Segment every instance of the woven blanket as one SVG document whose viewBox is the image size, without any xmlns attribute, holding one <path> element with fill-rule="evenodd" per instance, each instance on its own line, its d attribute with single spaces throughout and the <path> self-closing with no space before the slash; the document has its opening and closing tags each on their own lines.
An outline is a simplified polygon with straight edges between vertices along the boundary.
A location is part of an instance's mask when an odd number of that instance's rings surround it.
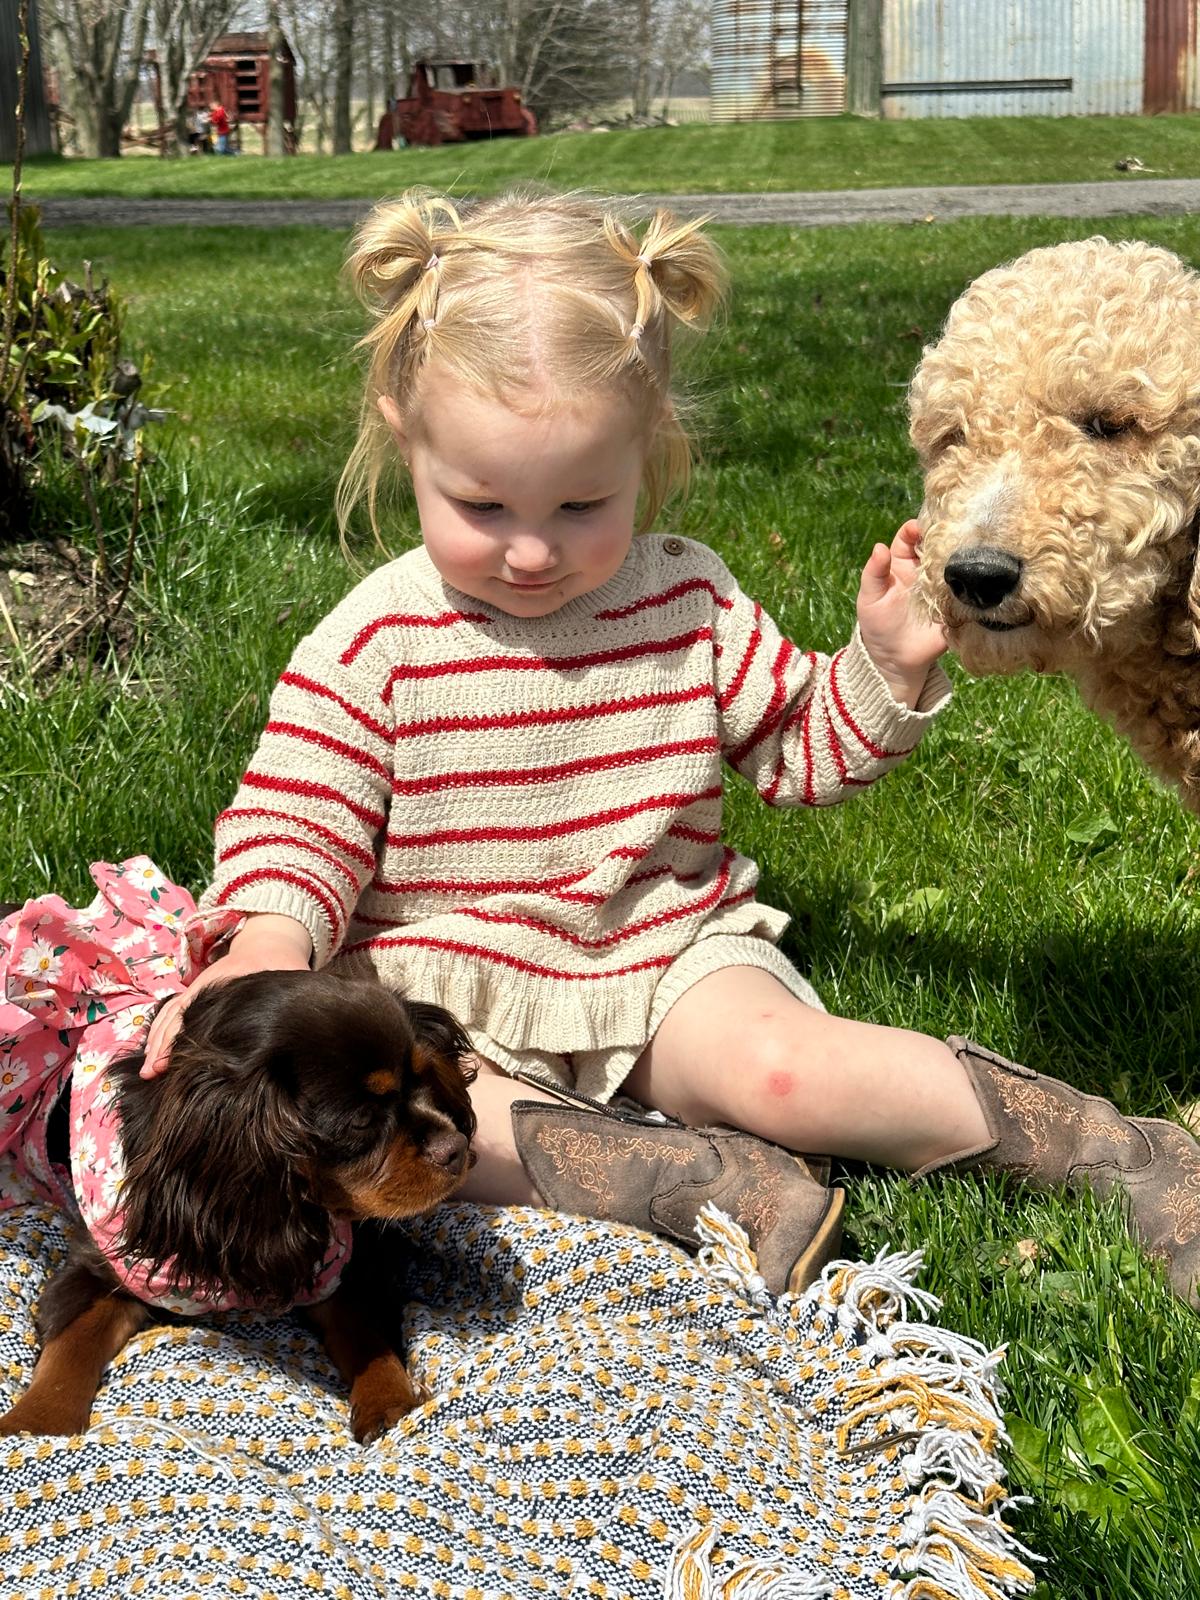
<svg viewBox="0 0 1200 1600">
<path fill-rule="evenodd" d="M 7 1600 L 61 1600 L 77 1594 L 267 1600 L 383 1600 L 408 1595 L 440 1600 L 771 1600 L 996 1600 L 1031 1588 L 1030 1558 L 1006 1524 L 995 1354 L 928 1321 L 938 1302 L 914 1285 L 920 1257 L 882 1254 L 874 1263 L 834 1264 L 804 1297 L 769 1298 L 739 1228 L 708 1212 L 698 1259 L 634 1230 L 527 1210 L 456 1205 L 397 1232 L 395 1266 L 379 1277 L 379 1297 L 430 1400 L 366 1449 L 353 1443 L 342 1384 L 302 1320 L 231 1313 L 197 1324 L 156 1326 L 135 1338 L 109 1370 L 84 1437 L 1 1439 L 0 1594 Z M 66 1240 L 54 1212 L 27 1205 L 0 1218 L 0 1405 L 15 1399 L 37 1355 L 30 1313 L 48 1271 L 62 1257 Z"/>
</svg>

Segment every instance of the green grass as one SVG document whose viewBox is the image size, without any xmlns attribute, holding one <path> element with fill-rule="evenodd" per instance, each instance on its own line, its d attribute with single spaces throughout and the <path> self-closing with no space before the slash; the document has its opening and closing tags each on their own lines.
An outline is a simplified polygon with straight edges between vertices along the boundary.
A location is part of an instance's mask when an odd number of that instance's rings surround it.
<svg viewBox="0 0 1200 1600">
<path fill-rule="evenodd" d="M 59 232 L 53 240 L 61 266 L 89 255 L 129 296 L 131 343 L 152 349 L 180 416 L 159 438 L 161 499 L 150 521 L 136 604 L 144 625 L 136 657 L 118 674 L 79 671 L 42 693 L 16 675 L 0 689 L 1 816 L 8 839 L 0 898 L 48 889 L 87 895 L 86 862 L 147 850 L 168 873 L 198 888 L 208 872 L 211 820 L 232 792 L 265 717 L 267 694 L 293 645 L 354 580 L 329 529 L 328 502 L 353 425 L 355 313 L 336 280 L 343 239 L 320 230 L 230 231 L 205 232 L 202 252 L 188 230 Z M 794 915 L 788 947 L 834 1010 L 941 1034 L 960 1030 L 1145 1112 L 1194 1096 L 1200 1048 L 1200 941 L 1192 878 L 1200 866 L 1195 825 L 1060 680 L 968 680 L 955 670 L 957 698 L 910 764 L 851 805 L 826 812 L 772 813 L 739 781 L 730 782 L 729 836 L 764 866 L 763 896 Z M 1005 1368 L 1019 1448 L 1012 1481 L 1037 1497 L 1020 1521 L 1029 1543 L 1049 1557 L 1040 1600 L 1192 1600 L 1200 1590 L 1200 1323 L 1127 1248 L 1114 1210 L 959 1180 L 934 1187 L 854 1172 L 850 1216 L 858 1249 L 925 1248 L 925 1283 L 945 1298 L 945 1323 L 1010 1351 Z M 732 317 L 692 364 L 710 441 L 692 500 L 668 521 L 710 542 L 800 643 L 830 649 L 849 633 L 858 570 L 867 551 L 917 505 L 920 484 L 903 430 L 903 388 L 922 346 L 971 275 L 1032 245 L 1091 231 L 1088 225 L 1002 219 L 927 228 L 726 231 L 736 290 Z M 1139 233 L 1200 260 L 1200 220 L 1107 222 L 1109 234 Z M 1111 1456 L 1094 1420 L 1121 1396 Z M 397 546 L 416 535 L 410 512 L 394 528 Z"/>
<path fill-rule="evenodd" d="M 1113 163 L 1134 154 L 1158 177 L 1200 176 L 1200 147 L 1195 116 L 933 119 L 874 122 L 846 117 L 735 125 L 695 124 L 672 128 L 580 133 L 439 148 L 363 153 L 345 157 L 198 159 L 175 161 L 136 156 L 104 161 L 31 161 L 25 172 L 29 197 L 73 196 L 281 198 L 380 197 L 419 183 L 454 192 L 489 192 L 518 179 L 535 179 L 622 192 L 715 192 L 813 190 L 915 185 L 1123 180 Z"/>
</svg>

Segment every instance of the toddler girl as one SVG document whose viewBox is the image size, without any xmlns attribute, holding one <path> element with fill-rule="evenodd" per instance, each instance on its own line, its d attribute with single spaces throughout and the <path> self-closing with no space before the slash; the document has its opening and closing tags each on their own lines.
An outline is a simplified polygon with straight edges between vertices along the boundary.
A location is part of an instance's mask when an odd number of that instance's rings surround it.
<svg viewBox="0 0 1200 1600">
<path fill-rule="evenodd" d="M 473 1087 L 479 1161 L 461 1193 L 495 1203 L 545 1203 L 638 1223 L 688 1240 L 698 1206 L 713 1198 L 748 1226 L 770 1286 L 799 1288 L 836 1247 L 840 1198 L 789 1153 L 818 1150 L 916 1171 L 956 1162 L 1018 1168 L 1053 1182 L 1138 1173 L 1134 1212 L 1152 1246 L 1179 1255 L 1177 1281 L 1189 1288 L 1200 1253 L 1177 1239 L 1167 1188 L 1200 1179 L 1200 1151 L 1174 1125 L 1126 1122 L 1111 1108 L 966 1044 L 832 1016 L 777 946 L 788 918 L 756 899 L 757 866 L 721 841 L 722 762 L 746 776 L 770 805 L 829 805 L 866 787 L 908 755 L 948 697 L 941 629 L 909 609 L 920 535 L 913 521 L 871 552 L 861 576 L 854 637 L 831 658 L 791 645 L 705 545 L 648 531 L 668 494 L 685 483 L 690 451 L 671 388 L 671 335 L 680 324 L 703 328 L 722 296 L 722 265 L 700 227 L 659 213 L 639 233 L 613 206 L 582 197 L 512 194 L 464 208 L 420 195 L 377 207 L 355 239 L 349 269 L 373 315 L 360 436 L 340 486 L 342 526 L 362 498 L 375 525 L 381 472 L 396 461 L 412 479 L 423 543 L 369 576 L 301 643 L 274 692 L 268 725 L 233 802 L 216 823 L 216 874 L 202 905 L 247 914 L 228 950 L 188 992 L 227 975 L 270 968 L 373 969 L 387 982 L 457 1013 L 485 1066 Z M 155 1018 L 147 1072 L 159 1070 L 186 994 Z"/>
</svg>

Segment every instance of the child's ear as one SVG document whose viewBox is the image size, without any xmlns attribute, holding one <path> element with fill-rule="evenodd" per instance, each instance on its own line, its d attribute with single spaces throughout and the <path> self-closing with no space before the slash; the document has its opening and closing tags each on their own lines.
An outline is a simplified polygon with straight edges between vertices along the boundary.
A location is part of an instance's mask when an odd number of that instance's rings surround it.
<svg viewBox="0 0 1200 1600">
<path fill-rule="evenodd" d="M 402 453 L 407 459 L 409 448 L 409 441 L 400 410 L 396 403 L 390 396 L 380 395 L 377 399 L 377 407 L 395 438 Z"/>
</svg>

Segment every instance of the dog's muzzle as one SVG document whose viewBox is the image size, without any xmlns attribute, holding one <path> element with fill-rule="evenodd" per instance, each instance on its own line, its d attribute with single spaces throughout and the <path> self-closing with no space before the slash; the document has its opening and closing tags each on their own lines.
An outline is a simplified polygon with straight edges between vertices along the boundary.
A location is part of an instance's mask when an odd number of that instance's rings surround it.
<svg viewBox="0 0 1200 1600">
<path fill-rule="evenodd" d="M 943 571 L 944 581 L 955 598 L 973 611 L 982 612 L 995 608 L 1015 593 L 1020 583 L 1023 569 L 1023 561 L 1009 552 L 992 546 L 977 545 L 963 548 L 956 552 L 946 564 Z M 1017 624 L 980 616 L 975 619 L 982 627 L 1004 632 Z"/>
</svg>

